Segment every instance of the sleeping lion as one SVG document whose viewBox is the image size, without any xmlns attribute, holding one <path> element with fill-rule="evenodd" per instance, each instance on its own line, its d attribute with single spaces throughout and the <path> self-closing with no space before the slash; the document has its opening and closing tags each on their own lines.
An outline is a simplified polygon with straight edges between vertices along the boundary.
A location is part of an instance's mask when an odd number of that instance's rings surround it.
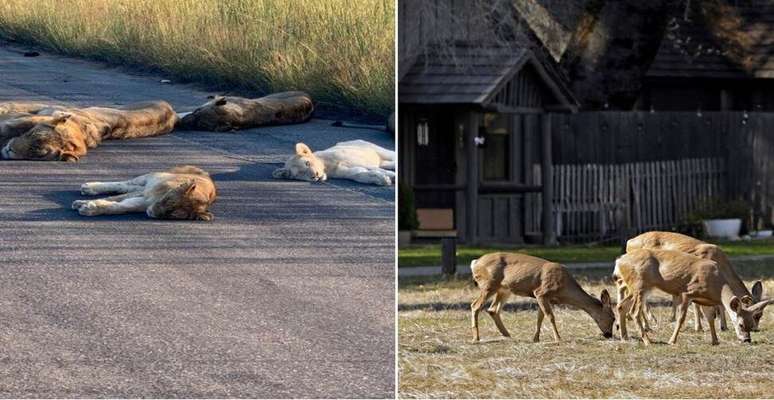
<svg viewBox="0 0 774 400">
<path fill-rule="evenodd" d="M 9 140 L 18 136 L 22 135 L 27 132 L 35 126 L 44 123 L 52 123 L 55 119 L 50 115 L 38 115 L 20 112 L 14 112 L 10 113 L 0 114 L 0 147 Z"/>
<path fill-rule="evenodd" d="M 283 179 L 292 179 L 308 181 L 324 181 L 328 178 L 336 178 L 353 180 L 362 183 L 384 186 L 391 185 L 395 179 L 395 152 L 388 150 L 369 142 L 361 140 L 353 140 L 353 141 L 341 142 L 325 150 L 314 152 L 303 143 L 296 144 L 296 153 L 285 163 L 284 167 L 273 171 L 273 177 Z"/>
<path fill-rule="evenodd" d="M 192 112 L 183 115 L 179 125 L 180 129 L 214 131 L 218 132 L 252 128 L 261 126 L 300 123 L 305 122 L 311 117 L 314 109 L 311 97 L 303 92 L 295 91 L 278 93 L 255 99 L 250 99 L 238 97 L 217 97 L 201 106 Z"/>
<path fill-rule="evenodd" d="M 54 111 L 66 109 L 62 105 L 37 102 L 0 102 L 0 149 L 10 139 L 24 134 L 37 124 L 46 123 L 50 123 L 56 118 L 51 115 Z"/>
<path fill-rule="evenodd" d="M 104 140 L 137 138 L 161 135 L 171 132 L 178 120 L 177 114 L 166 101 L 154 101 L 135 104 L 119 108 L 90 107 L 81 109 L 73 108 L 49 108 L 38 111 L 35 117 L 39 119 L 33 126 L 21 135 L 10 138 L 0 152 L 1 158 L 55 161 L 77 161 L 87 153 L 87 149 L 95 147 Z"/>
<path fill-rule="evenodd" d="M 150 173 L 126 181 L 112 182 L 91 182 L 81 185 L 81 194 L 86 195 L 94 195 L 110 193 L 122 193 L 114 196 L 92 200 L 77 200 L 72 203 L 72 208 L 78 210 L 80 215 L 91 216 L 145 212 L 150 218 L 185 220 L 198 220 L 209 221 L 213 219 L 213 214 L 207 210 L 216 198 L 216 188 L 208 173 L 197 167 L 191 166 L 179 166 L 166 171 Z"/>
</svg>

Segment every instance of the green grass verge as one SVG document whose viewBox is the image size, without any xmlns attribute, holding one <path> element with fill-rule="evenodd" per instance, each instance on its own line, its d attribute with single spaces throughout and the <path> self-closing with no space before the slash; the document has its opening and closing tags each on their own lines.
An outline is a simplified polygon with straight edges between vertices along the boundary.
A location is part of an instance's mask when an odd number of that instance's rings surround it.
<svg viewBox="0 0 774 400">
<path fill-rule="evenodd" d="M 573 246 L 544 247 L 534 246 L 506 247 L 481 247 L 459 246 L 457 250 L 457 260 L 459 264 L 467 264 L 472 260 L 484 254 L 499 251 L 520 252 L 562 263 L 581 262 L 603 262 L 608 261 L 612 263 L 621 252 L 621 246 Z M 399 267 L 430 266 L 440 265 L 440 245 L 423 245 L 421 246 L 412 246 L 399 249 Z M 774 255 L 774 238 L 764 240 L 728 242 L 717 242 L 729 256 L 766 255 Z"/>
<path fill-rule="evenodd" d="M 179 79 L 243 88 L 261 93 L 294 90 L 306 90 L 319 102 L 332 108 L 385 116 L 392 110 L 394 102 L 394 0 L 388 0 L 230 0 L 3 0 L 0 4 L 0 37 L 32 43 L 57 52 L 121 64 L 134 64 L 158 69 Z"/>
</svg>

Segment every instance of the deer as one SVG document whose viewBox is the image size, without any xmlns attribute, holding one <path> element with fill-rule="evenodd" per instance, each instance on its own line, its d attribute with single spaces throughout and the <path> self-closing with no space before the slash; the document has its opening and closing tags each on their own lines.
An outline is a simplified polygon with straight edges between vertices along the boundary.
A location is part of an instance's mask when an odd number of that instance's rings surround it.
<svg viewBox="0 0 774 400">
<path fill-rule="evenodd" d="M 729 259 L 719 247 L 683 234 L 668 232 L 653 231 L 641 234 L 627 241 L 626 248 L 627 252 L 640 248 L 674 250 L 680 251 L 700 257 L 716 261 L 722 273 L 726 276 L 730 285 L 734 285 L 736 289 L 751 297 L 754 302 L 761 302 L 763 295 L 763 286 L 761 281 L 756 281 L 749 292 L 741 279 L 734 270 Z M 698 332 L 703 330 L 701 323 L 701 307 L 695 303 L 694 308 L 695 323 L 693 328 Z M 723 306 L 719 305 L 716 312 L 720 320 L 720 328 L 725 331 L 727 327 Z M 753 331 L 758 331 L 759 322 L 763 314 L 763 309 L 753 315 Z M 672 298 L 671 321 L 675 321 L 677 306 L 680 300 L 678 296 Z M 644 315 L 654 319 L 649 311 L 647 304 L 644 304 Z M 645 319 L 646 329 L 649 328 Z M 618 302 L 622 301 L 619 296 Z"/>
<path fill-rule="evenodd" d="M 612 309 L 610 296 L 607 290 L 603 288 L 599 300 L 585 292 L 563 265 L 525 254 L 498 252 L 485 255 L 470 262 L 474 281 L 480 290 L 480 295 L 471 303 L 471 317 L 474 343 L 479 341 L 478 315 L 489 298 L 495 297 L 487 311 L 502 336 L 511 337 L 499 316 L 503 305 L 511 294 L 535 298 L 538 305 L 537 327 L 533 337 L 533 342 L 539 342 L 544 317 L 548 317 L 553 331 L 554 341 L 559 342 L 560 338 L 551 304 L 561 304 L 577 307 L 589 314 L 607 339 L 611 338 L 615 316 Z"/>
<path fill-rule="evenodd" d="M 714 322 L 717 305 L 723 305 L 728 314 L 740 341 L 750 343 L 755 314 L 762 311 L 772 300 L 765 300 L 755 303 L 747 291 L 730 281 L 716 261 L 673 250 L 635 249 L 619 257 L 615 263 L 613 278 L 619 285 L 619 293 L 623 292 L 624 297 L 616 306 L 616 313 L 622 341 L 627 339 L 626 318 L 627 313 L 633 318 L 639 328 L 640 336 L 645 345 L 651 344 L 643 325 L 643 309 L 647 293 L 654 289 L 659 289 L 680 299 L 679 317 L 668 343 L 674 345 L 684 322 L 691 301 L 702 306 L 709 325 L 712 345 L 719 344 Z"/>
</svg>

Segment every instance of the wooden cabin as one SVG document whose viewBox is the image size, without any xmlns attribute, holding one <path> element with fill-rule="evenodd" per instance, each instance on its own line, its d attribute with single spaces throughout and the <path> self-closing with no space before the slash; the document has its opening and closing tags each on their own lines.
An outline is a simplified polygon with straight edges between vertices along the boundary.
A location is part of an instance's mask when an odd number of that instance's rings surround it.
<svg viewBox="0 0 774 400">
<path fill-rule="evenodd" d="M 774 31 L 774 4 L 770 1 L 748 1 L 729 2 L 720 20 L 712 20 L 700 11 L 701 2 L 696 2 L 684 14 L 670 21 L 655 59 L 647 71 L 641 96 L 636 106 L 639 110 L 676 111 L 774 111 L 774 41 L 771 36 Z"/>
<path fill-rule="evenodd" d="M 463 243 L 522 243 L 532 238 L 549 243 L 554 242 L 553 229 L 540 229 L 541 226 L 553 227 L 550 189 L 552 176 L 550 112 L 574 112 L 578 105 L 560 81 L 527 49 L 458 42 L 420 56 L 403 74 L 399 82 L 400 180 L 413 188 L 420 226 L 416 238 L 455 236 Z"/>
</svg>

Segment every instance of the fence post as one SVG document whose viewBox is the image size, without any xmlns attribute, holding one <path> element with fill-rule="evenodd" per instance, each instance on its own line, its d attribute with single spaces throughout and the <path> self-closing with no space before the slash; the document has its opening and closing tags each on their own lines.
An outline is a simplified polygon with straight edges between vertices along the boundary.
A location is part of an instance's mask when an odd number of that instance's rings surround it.
<svg viewBox="0 0 774 400">
<path fill-rule="evenodd" d="M 541 141 L 542 153 L 541 162 L 542 184 L 542 231 L 544 245 L 555 245 L 557 241 L 554 222 L 553 193 L 553 172 L 551 130 L 550 114 L 544 112 L 541 116 L 542 139 Z"/>
<path fill-rule="evenodd" d="M 456 271 L 456 238 L 441 238 L 441 251 L 442 271 L 443 275 L 447 277 L 451 277 L 455 275 Z"/>
</svg>

